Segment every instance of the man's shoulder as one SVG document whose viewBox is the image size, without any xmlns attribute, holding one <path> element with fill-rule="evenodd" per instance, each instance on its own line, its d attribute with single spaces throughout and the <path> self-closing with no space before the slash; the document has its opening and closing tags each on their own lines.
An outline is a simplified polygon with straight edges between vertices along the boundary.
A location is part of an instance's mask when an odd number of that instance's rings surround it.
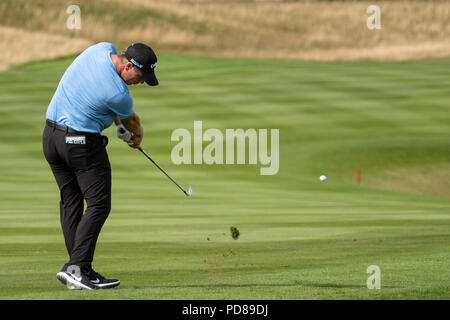
<svg viewBox="0 0 450 320">
<path fill-rule="evenodd" d="M 131 95 L 130 95 L 128 90 L 125 85 L 125 89 L 122 89 L 118 90 L 109 96 L 108 102 L 118 103 L 116 104 L 118 104 L 127 102 L 132 101 Z"/>
<path fill-rule="evenodd" d="M 106 50 L 110 51 L 114 54 L 118 53 L 116 48 L 112 43 L 106 42 L 100 42 L 93 45 L 86 49 L 87 50 Z"/>
</svg>

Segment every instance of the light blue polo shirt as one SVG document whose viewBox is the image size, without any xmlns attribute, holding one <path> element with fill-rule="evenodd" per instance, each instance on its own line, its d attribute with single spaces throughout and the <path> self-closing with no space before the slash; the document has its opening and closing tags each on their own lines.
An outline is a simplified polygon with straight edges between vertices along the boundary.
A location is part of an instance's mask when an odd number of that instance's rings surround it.
<svg viewBox="0 0 450 320">
<path fill-rule="evenodd" d="M 117 54 L 117 49 L 110 43 L 102 42 L 88 48 L 75 59 L 65 72 L 47 109 L 46 118 L 79 131 L 99 133 L 113 124 L 115 114 L 121 119 L 127 118 L 133 114 L 133 102 L 125 83 L 118 74 L 109 53 Z"/>
</svg>

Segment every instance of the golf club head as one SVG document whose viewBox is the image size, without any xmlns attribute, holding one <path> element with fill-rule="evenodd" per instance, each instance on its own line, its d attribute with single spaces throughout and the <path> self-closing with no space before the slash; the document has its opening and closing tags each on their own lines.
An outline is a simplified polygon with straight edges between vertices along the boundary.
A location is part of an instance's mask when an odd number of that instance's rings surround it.
<svg viewBox="0 0 450 320">
<path fill-rule="evenodd" d="M 191 196 L 192 194 L 192 189 L 190 185 L 189 188 L 186 194 L 187 196 Z"/>
</svg>

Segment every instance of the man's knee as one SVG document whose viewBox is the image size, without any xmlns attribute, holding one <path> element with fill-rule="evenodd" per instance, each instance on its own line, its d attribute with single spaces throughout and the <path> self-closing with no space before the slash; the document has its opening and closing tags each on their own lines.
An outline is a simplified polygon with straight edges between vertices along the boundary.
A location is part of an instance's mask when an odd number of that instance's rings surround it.
<svg viewBox="0 0 450 320">
<path fill-rule="evenodd" d="M 88 213 L 106 218 L 109 214 L 111 210 L 111 197 L 107 196 L 103 196 L 103 197 L 95 199 L 94 201 L 87 201 L 87 206 L 86 213 Z"/>
</svg>

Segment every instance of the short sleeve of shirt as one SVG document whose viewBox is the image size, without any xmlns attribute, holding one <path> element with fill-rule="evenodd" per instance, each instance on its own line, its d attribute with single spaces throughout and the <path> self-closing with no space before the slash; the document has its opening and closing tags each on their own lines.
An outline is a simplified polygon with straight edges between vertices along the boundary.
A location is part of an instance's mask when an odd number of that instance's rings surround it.
<svg viewBox="0 0 450 320">
<path fill-rule="evenodd" d="M 129 117 L 134 113 L 133 108 L 133 103 L 132 99 L 129 94 L 123 93 L 116 95 L 109 100 L 108 103 L 109 109 L 117 115 L 120 119 L 124 119 Z"/>
</svg>

